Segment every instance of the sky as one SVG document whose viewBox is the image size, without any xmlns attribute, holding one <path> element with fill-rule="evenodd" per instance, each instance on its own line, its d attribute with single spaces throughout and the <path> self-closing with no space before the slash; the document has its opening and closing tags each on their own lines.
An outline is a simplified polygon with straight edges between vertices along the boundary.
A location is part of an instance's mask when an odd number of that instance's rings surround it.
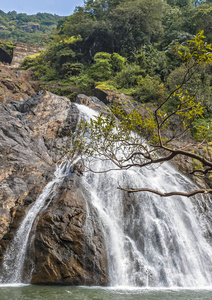
<svg viewBox="0 0 212 300">
<path fill-rule="evenodd" d="M 76 6 L 82 6 L 84 2 L 84 0 L 0 0 L 0 10 L 6 12 L 15 10 L 19 13 L 35 14 L 39 12 L 45 12 L 55 14 L 62 16 L 66 16 L 72 14 Z"/>
</svg>

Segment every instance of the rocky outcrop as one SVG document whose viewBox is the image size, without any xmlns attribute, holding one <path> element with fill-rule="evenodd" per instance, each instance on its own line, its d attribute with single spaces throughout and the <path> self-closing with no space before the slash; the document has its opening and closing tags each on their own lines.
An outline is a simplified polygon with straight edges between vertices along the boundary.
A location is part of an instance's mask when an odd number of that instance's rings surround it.
<svg viewBox="0 0 212 300">
<path fill-rule="evenodd" d="M 35 241 L 35 267 L 32 274 L 31 283 L 38 283 L 53 284 L 55 283 L 80 285 L 78 284 L 91 285 L 107 285 L 107 265 L 104 246 L 104 239 L 101 230 L 101 228 L 97 222 L 98 218 L 93 208 L 89 206 L 89 218 L 85 217 L 88 213 L 87 203 L 83 194 L 83 188 L 80 184 L 80 180 L 76 178 L 79 174 L 74 173 L 70 180 L 66 180 L 57 192 L 57 197 L 47 211 L 41 213 L 37 226 Z"/>
<path fill-rule="evenodd" d="M 100 88 L 95 88 L 94 91 L 94 95 L 100 100 L 107 105 L 109 104 L 110 105 L 114 103 L 114 102 L 123 103 L 121 102 L 125 103 L 125 106 L 127 103 L 131 103 L 135 102 L 133 99 L 133 97 L 123 94 L 124 93 L 120 94 L 118 93 L 113 91 L 98 89 Z"/>
<path fill-rule="evenodd" d="M 35 90 L 34 89 L 30 83 L 32 80 L 29 71 L 16 71 L 7 66 L 0 66 L 0 103 L 4 103 L 8 100 L 14 100 L 21 101 L 30 97 L 31 97 L 36 94 Z"/>
<path fill-rule="evenodd" d="M 15 47 L 13 51 L 13 58 L 11 64 L 11 66 L 15 68 L 19 68 L 21 64 L 26 56 L 33 55 L 39 53 L 40 51 L 46 49 L 43 47 L 41 47 L 27 44 L 19 42 L 17 42 Z"/>
<path fill-rule="evenodd" d="M 43 189 L 53 178 L 56 165 L 65 159 L 64 149 L 71 147 L 70 132 L 74 132 L 79 118 L 79 112 L 77 106 L 64 97 L 60 97 L 48 92 L 41 92 L 23 101 L 14 101 L 8 96 L 6 100 L 0 103 L 0 234 L 0 266 L 7 247 L 10 243 L 24 215 L 31 207 Z M 31 283 L 39 284 L 108 285 L 107 259 L 102 228 L 95 209 L 88 200 L 87 193 L 82 181 L 82 167 L 79 162 L 70 168 L 62 183 L 57 188 L 52 199 L 47 199 L 48 204 L 38 215 L 35 220 L 31 234 L 32 239 L 28 249 L 24 272 L 24 281 L 31 275 Z M 107 113 L 108 109 L 98 98 L 78 94 L 77 102 Z M 109 95 L 105 103 L 114 101 L 113 95 Z M 116 101 L 121 101 L 122 96 L 116 95 Z M 129 209 L 127 205 L 125 211 L 129 214 Z M 25 74 L 17 73 L 20 77 Z M 145 115 L 145 110 L 140 112 Z"/>
<path fill-rule="evenodd" d="M 22 26 L 22 29 L 27 32 L 32 33 L 37 32 L 35 31 L 40 30 L 40 24 L 38 23 L 28 22 L 26 25 Z"/>
<path fill-rule="evenodd" d="M 0 259 L 1 261 L 6 249 L 13 237 L 16 230 L 22 219 L 23 215 L 32 205 L 46 184 L 52 180 L 56 164 L 64 160 L 64 152 L 63 147 L 69 147 L 71 143 L 70 132 L 75 130 L 79 115 L 77 107 L 66 98 L 57 96 L 48 92 L 42 92 L 24 101 L 7 101 L 7 103 L 0 103 L 0 212 Z M 79 165 L 71 169 L 69 175 L 58 189 L 54 198 L 46 211 L 41 211 L 34 224 L 35 236 L 34 242 L 28 253 L 26 270 L 30 264 L 33 268 L 32 283 L 61 284 L 89 284 L 102 285 L 107 283 L 107 267 L 104 241 L 96 215 L 95 210 L 86 203 L 83 188 L 81 184 L 81 171 Z M 86 217 L 89 209 L 89 218 Z"/>
</svg>

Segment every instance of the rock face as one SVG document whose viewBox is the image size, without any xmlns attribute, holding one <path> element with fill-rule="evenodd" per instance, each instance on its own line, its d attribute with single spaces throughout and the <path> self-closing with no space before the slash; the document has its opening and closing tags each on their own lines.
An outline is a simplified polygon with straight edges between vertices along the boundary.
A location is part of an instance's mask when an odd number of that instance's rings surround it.
<svg viewBox="0 0 212 300">
<path fill-rule="evenodd" d="M 35 267 L 32 274 L 32 283 L 42 283 L 51 284 L 55 283 L 66 284 L 103 285 L 107 284 L 106 263 L 104 244 L 104 240 L 99 225 L 96 221 L 97 217 L 92 207 L 89 207 L 89 215 L 92 217 L 86 218 L 87 211 L 85 199 L 82 192 L 82 188 L 79 181 L 75 177 L 80 175 L 74 174 L 71 181 L 65 181 L 58 191 L 57 200 L 49 207 L 47 211 L 42 212 L 38 222 L 35 240 Z"/>
<path fill-rule="evenodd" d="M 20 67 L 21 64 L 25 57 L 31 55 L 39 53 L 39 51 L 46 49 L 43 47 L 36 46 L 23 43 L 17 41 L 16 46 L 13 51 L 13 58 L 11 64 L 12 67 L 16 68 Z M 26 28 L 31 28 L 32 26 L 28 27 Z M 34 26 L 33 28 L 35 29 Z M 32 32 L 31 30 L 30 32 Z"/>
<path fill-rule="evenodd" d="M 2 62 L 9 63 L 10 64 L 12 60 L 12 57 L 8 54 L 10 53 L 7 53 L 4 49 L 0 48 L 0 61 Z"/>
<path fill-rule="evenodd" d="M 24 26 L 22 26 L 22 29 L 26 31 L 26 32 L 33 33 L 40 29 L 40 25 L 39 23 L 35 23 L 29 22 Z"/>
<path fill-rule="evenodd" d="M 21 221 L 24 214 L 32 205 L 46 184 L 52 179 L 56 164 L 64 159 L 64 152 L 61 148 L 70 146 L 71 141 L 69 136 L 70 132 L 75 130 L 79 115 L 77 107 L 71 104 L 67 98 L 57 96 L 47 92 L 42 92 L 22 102 L 12 101 L 0 104 L 0 215 L 0 261 L 2 261 L 6 248 L 12 239 L 17 228 Z M 96 215 L 95 210 L 86 202 L 81 181 L 81 173 L 79 165 L 71 169 L 69 175 L 58 189 L 54 198 L 46 211 L 41 211 L 34 224 L 35 235 L 34 242 L 29 250 L 25 268 L 33 267 L 32 283 L 61 284 L 107 284 L 107 264 L 104 241 Z M 87 217 L 89 208 L 89 219 Z"/>
<path fill-rule="evenodd" d="M 0 66 L 0 103 L 4 103 L 8 100 L 14 100 L 21 101 L 28 98 L 32 96 L 36 93 L 34 89 L 32 87 L 30 83 L 31 79 L 30 74 L 28 71 L 16 71 L 7 66 Z"/>
</svg>

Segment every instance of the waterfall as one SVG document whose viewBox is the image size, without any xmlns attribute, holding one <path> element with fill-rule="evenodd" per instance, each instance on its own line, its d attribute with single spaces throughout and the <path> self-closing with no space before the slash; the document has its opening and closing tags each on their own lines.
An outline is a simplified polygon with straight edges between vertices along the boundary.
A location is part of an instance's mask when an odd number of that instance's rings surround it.
<svg viewBox="0 0 212 300">
<path fill-rule="evenodd" d="M 129 194 L 117 189 L 117 186 L 139 188 L 146 187 L 164 192 L 175 191 L 187 191 L 195 185 L 169 164 L 165 164 L 153 168 L 132 168 L 126 171 L 112 171 L 108 173 L 94 173 L 88 172 L 83 175 L 82 180 L 83 187 L 82 192 L 86 197 L 86 201 L 95 209 L 104 236 L 107 254 L 110 285 L 115 286 L 175 287 L 200 287 L 212 285 L 212 248 L 205 236 L 207 225 L 207 221 L 203 213 L 197 209 L 198 198 L 191 200 L 185 197 L 175 196 L 165 198 L 149 193 L 141 193 Z M 9 246 L 4 257 L 2 277 L 0 283 L 18 283 L 22 281 L 26 254 L 29 243 L 31 230 L 36 217 L 42 209 L 46 209 L 55 195 L 56 188 L 61 184 L 69 169 L 69 162 L 60 165 L 56 170 L 54 178 L 45 188 L 26 214 L 12 242 Z M 85 106 L 77 105 L 80 112 L 80 118 L 88 119 L 97 113 Z M 112 162 L 97 160 L 92 163 L 96 170 L 109 169 L 113 167 Z"/>
<path fill-rule="evenodd" d="M 112 171 L 108 173 L 93 173 L 87 172 L 83 177 L 84 185 L 87 191 L 86 195 L 88 200 L 95 208 L 101 221 L 107 250 L 110 285 L 115 286 L 140 286 L 171 287 L 175 286 L 188 287 L 208 286 L 212 284 L 212 248 L 205 238 L 203 229 L 206 224 L 203 214 L 196 209 L 198 199 L 191 200 L 185 197 L 175 196 L 164 198 L 151 193 L 139 193 L 131 194 L 118 190 L 116 186 L 139 188 L 146 187 L 164 192 L 175 191 L 188 191 L 195 185 L 168 163 L 153 168 L 132 168 L 126 171 Z M 112 163 L 100 160 L 96 160 L 93 164 L 93 169 L 98 170 L 109 169 L 113 167 Z M 85 114 L 84 118 L 89 119 L 92 114 L 92 110 L 78 105 L 79 109 Z"/>
<path fill-rule="evenodd" d="M 26 214 L 20 226 L 17 231 L 15 236 L 12 242 L 7 249 L 5 254 L 3 262 L 2 271 L 3 276 L 0 279 L 0 283 L 18 283 L 22 282 L 23 273 L 24 265 L 27 249 L 29 243 L 30 233 L 35 219 L 38 214 L 42 209 L 46 208 L 54 197 L 56 189 L 61 183 L 66 175 L 69 169 L 69 163 L 65 162 L 56 168 L 54 175 L 54 179 L 46 185 L 42 192 L 39 196 L 35 202 Z"/>
</svg>

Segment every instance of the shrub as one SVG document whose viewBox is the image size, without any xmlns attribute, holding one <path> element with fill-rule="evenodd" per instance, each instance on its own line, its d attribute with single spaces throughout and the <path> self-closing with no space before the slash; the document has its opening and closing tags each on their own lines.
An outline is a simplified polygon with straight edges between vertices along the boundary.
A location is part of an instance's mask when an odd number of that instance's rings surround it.
<svg viewBox="0 0 212 300">
<path fill-rule="evenodd" d="M 36 65 L 38 61 L 38 57 L 42 54 L 40 53 L 38 53 L 33 55 L 27 56 L 25 57 L 23 61 L 21 66 L 22 66 L 23 69 L 28 69 Z"/>
<path fill-rule="evenodd" d="M 49 68 L 45 68 L 45 74 L 42 76 L 40 78 L 41 81 L 49 81 L 56 80 L 58 77 L 56 70 L 52 68 L 48 67 Z"/>
<path fill-rule="evenodd" d="M 115 80 L 116 83 L 118 88 L 125 88 L 125 89 L 133 87 L 138 85 L 137 84 L 138 76 L 141 75 L 142 71 L 138 65 L 134 64 L 130 65 L 128 65 L 123 68 L 122 71 L 117 74 L 114 80 Z"/>
<path fill-rule="evenodd" d="M 140 75 L 137 80 L 138 86 L 136 89 L 136 91 L 135 95 L 138 101 L 145 103 L 150 102 L 156 102 L 160 100 L 161 101 L 164 93 L 163 86 L 163 84 L 161 87 L 161 83 L 160 80 L 157 76 L 151 77 L 148 74 L 145 78 Z"/>
<path fill-rule="evenodd" d="M 107 80 L 111 77 L 112 73 L 112 66 L 110 61 L 111 59 L 111 54 L 104 52 L 98 52 L 100 53 L 96 53 L 96 54 L 94 57 L 95 64 L 90 68 L 91 73 L 91 77 L 95 80 L 98 81 L 102 80 L 103 81 Z"/>
<path fill-rule="evenodd" d="M 123 57 L 117 53 L 113 53 L 111 56 L 110 62 L 111 62 L 113 72 L 120 72 L 124 67 L 127 60 L 125 57 Z"/>
</svg>

